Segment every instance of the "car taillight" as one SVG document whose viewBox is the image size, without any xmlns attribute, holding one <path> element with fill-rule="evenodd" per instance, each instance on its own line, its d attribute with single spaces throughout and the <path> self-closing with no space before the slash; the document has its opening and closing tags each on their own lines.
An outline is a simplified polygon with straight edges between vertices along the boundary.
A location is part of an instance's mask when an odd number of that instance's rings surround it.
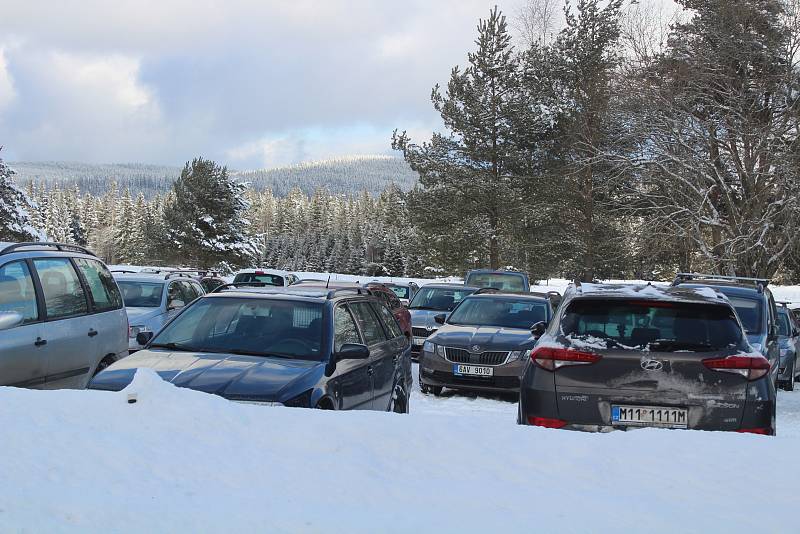
<svg viewBox="0 0 800 534">
<path fill-rule="evenodd" d="M 767 427 L 757 427 L 755 428 L 744 428 L 736 430 L 739 433 L 748 433 L 762 435 L 772 435 L 772 429 Z"/>
<path fill-rule="evenodd" d="M 531 352 L 531 360 L 538 366 L 546 370 L 554 371 L 564 366 L 583 365 L 596 363 L 602 358 L 600 355 L 588 352 L 565 348 L 543 347 L 538 347 Z"/>
<path fill-rule="evenodd" d="M 717 371 L 738 374 L 746 378 L 750 381 L 756 380 L 768 374 L 770 370 L 770 364 L 768 360 L 761 355 L 752 354 L 748 355 L 739 355 L 722 358 L 704 359 L 703 364 L 708 368 Z"/>
<path fill-rule="evenodd" d="M 528 423 L 531 425 L 544 427 L 549 428 L 562 428 L 567 425 L 567 421 L 559 419 L 538 417 L 534 416 L 528 416 Z"/>
</svg>

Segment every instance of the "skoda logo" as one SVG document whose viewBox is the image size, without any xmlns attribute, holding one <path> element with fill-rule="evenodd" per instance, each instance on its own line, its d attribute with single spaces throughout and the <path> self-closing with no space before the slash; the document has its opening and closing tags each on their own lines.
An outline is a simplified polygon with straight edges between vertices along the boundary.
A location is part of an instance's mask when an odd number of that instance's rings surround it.
<svg viewBox="0 0 800 534">
<path fill-rule="evenodd" d="M 435 329 L 430 325 L 426 325 L 426 330 L 429 332 L 433 331 Z"/>
<path fill-rule="evenodd" d="M 663 369 L 663 362 L 656 360 L 649 359 L 645 359 L 641 361 L 641 366 L 643 370 L 650 371 L 659 371 Z"/>
<path fill-rule="evenodd" d="M 481 347 L 478 345 L 474 345 L 471 347 L 472 351 L 476 353 L 480 351 Z"/>
</svg>

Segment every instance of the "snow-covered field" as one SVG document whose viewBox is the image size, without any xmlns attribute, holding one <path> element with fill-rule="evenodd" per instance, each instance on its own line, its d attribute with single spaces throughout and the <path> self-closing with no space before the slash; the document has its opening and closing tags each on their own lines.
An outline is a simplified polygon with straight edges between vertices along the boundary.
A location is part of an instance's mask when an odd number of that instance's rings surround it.
<svg viewBox="0 0 800 534">
<path fill-rule="evenodd" d="M 587 434 L 514 425 L 516 405 L 505 399 L 447 394 L 439 399 L 413 391 L 410 416 L 372 412 L 332 412 L 236 404 L 208 394 L 173 387 L 149 371 L 140 371 L 131 387 L 120 393 L 92 391 L 37 391 L 0 387 L 0 426 L 3 430 L 3 453 L 0 457 L 0 532 L 513 532 L 627 532 L 797 531 L 795 515 L 800 468 L 793 460 L 800 448 L 800 391 L 779 394 L 778 437 L 653 429 L 607 434 Z M 127 404 L 128 393 L 137 393 L 138 403 Z"/>
</svg>

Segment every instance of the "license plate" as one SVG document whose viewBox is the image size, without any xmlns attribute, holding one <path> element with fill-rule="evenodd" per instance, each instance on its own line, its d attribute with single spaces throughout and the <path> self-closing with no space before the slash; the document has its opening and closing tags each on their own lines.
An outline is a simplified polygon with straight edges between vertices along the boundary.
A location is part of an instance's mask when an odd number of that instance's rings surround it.
<svg viewBox="0 0 800 534">
<path fill-rule="evenodd" d="M 413 344 L 416 346 L 422 346 L 424 343 L 426 339 L 427 338 L 419 337 L 413 337 Z"/>
<path fill-rule="evenodd" d="M 650 426 L 674 428 L 686 428 L 688 423 L 688 411 L 685 409 L 664 407 L 644 406 L 624 406 L 612 405 L 612 424 L 620 425 L 643 426 Z"/>
<path fill-rule="evenodd" d="M 486 367 L 469 365 L 453 364 L 453 374 L 456 376 L 468 376 L 489 377 L 493 376 L 493 367 Z"/>
</svg>

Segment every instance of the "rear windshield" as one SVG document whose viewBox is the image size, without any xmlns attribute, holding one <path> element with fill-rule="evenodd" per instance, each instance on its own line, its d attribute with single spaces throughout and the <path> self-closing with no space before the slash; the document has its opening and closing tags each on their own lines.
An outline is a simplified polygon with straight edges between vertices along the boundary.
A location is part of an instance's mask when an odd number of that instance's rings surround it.
<svg viewBox="0 0 800 534">
<path fill-rule="evenodd" d="M 547 303 L 530 299 L 520 299 L 481 297 L 468 298 L 451 314 L 448 320 L 448 324 L 468 326 L 491 326 L 521 329 L 530 329 L 535 323 L 547 320 Z"/>
<path fill-rule="evenodd" d="M 280 300 L 234 298 L 204 298 L 197 301 L 168 325 L 154 338 L 151 347 L 156 348 L 160 346 L 177 350 L 239 354 L 261 356 L 274 356 L 293 359 L 322 360 L 321 347 L 323 309 L 322 304 Z"/>
<path fill-rule="evenodd" d="M 527 291 L 530 289 L 524 285 L 524 276 L 517 274 L 475 273 L 469 275 L 465 281 L 465 285 L 475 287 L 483 288 L 488 287 L 495 288 L 506 291 Z"/>
<path fill-rule="evenodd" d="M 234 279 L 234 283 L 243 283 L 256 282 L 276 286 L 284 286 L 284 279 L 281 275 L 248 273 L 239 273 Z"/>
<path fill-rule="evenodd" d="M 684 303 L 644 301 L 616 301 L 585 299 L 570 303 L 561 322 L 562 333 L 569 338 L 595 345 L 599 348 L 630 347 L 658 351 L 691 351 L 702 352 L 738 348 L 742 345 L 743 335 L 732 309 L 728 306 Z"/>
<path fill-rule="evenodd" d="M 422 287 L 416 294 L 409 305 L 409 309 L 431 310 L 438 311 L 450 311 L 467 296 L 475 291 L 474 289 L 448 288 L 428 288 Z"/>
<path fill-rule="evenodd" d="M 409 299 L 409 294 L 410 292 L 409 287 L 397 286 L 389 286 L 389 287 L 399 299 Z"/>
<path fill-rule="evenodd" d="M 164 283 L 117 280 L 117 284 L 121 291 L 125 307 L 159 307 L 161 304 Z"/>
</svg>

